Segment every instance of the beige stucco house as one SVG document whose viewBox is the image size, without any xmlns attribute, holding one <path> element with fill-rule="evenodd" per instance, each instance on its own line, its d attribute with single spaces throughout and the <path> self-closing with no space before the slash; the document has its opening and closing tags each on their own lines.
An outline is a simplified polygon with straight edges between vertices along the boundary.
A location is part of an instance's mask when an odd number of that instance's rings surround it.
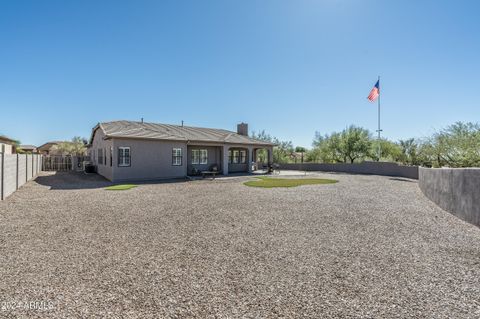
<svg viewBox="0 0 480 319">
<path fill-rule="evenodd" d="M 215 167 L 223 174 L 251 171 L 256 152 L 260 149 L 267 149 L 269 156 L 269 162 L 272 162 L 273 144 L 248 137 L 248 125 L 244 123 L 239 124 L 236 132 L 226 130 L 153 123 L 126 121 L 112 121 L 98 124 L 93 128 L 88 149 L 88 153 L 99 174 L 114 182 L 134 180 L 152 180 L 184 177 L 192 174 L 196 171 L 202 171 L 209 170 Z"/>
<path fill-rule="evenodd" d="M 0 136 L 0 153 L 8 154 L 12 154 L 15 153 L 16 146 L 16 142 L 13 140 L 4 136 Z"/>
<path fill-rule="evenodd" d="M 51 141 L 43 144 L 38 147 L 37 150 L 40 154 L 46 155 L 50 155 L 50 153 L 52 149 L 52 147 L 64 142 L 60 141 Z"/>
<path fill-rule="evenodd" d="M 26 153 L 32 154 L 37 153 L 37 147 L 33 145 L 20 145 L 18 148 L 22 150 L 25 154 Z"/>
</svg>

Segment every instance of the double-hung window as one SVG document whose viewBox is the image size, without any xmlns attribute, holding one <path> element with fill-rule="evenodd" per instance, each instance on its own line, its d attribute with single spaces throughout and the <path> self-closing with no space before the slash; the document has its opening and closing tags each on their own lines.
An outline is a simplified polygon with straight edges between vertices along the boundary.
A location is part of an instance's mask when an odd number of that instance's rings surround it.
<svg viewBox="0 0 480 319">
<path fill-rule="evenodd" d="M 193 149 L 191 155 L 191 164 L 208 164 L 208 151 L 205 149 Z"/>
<path fill-rule="evenodd" d="M 193 149 L 191 155 L 192 156 L 191 160 L 191 164 L 199 164 L 200 162 L 200 150 L 196 149 Z"/>
<path fill-rule="evenodd" d="M 231 164 L 246 164 L 247 162 L 247 151 L 245 150 L 234 149 L 228 151 L 228 162 Z"/>
<path fill-rule="evenodd" d="M 233 154 L 232 163 L 237 164 L 238 164 L 240 160 L 239 151 L 240 150 L 233 150 Z"/>
<path fill-rule="evenodd" d="M 181 166 L 182 164 L 182 157 L 183 159 L 182 153 L 182 149 L 180 148 L 173 148 L 172 151 L 172 165 L 177 166 Z"/>
<path fill-rule="evenodd" d="M 208 153 L 206 149 L 201 149 L 200 152 L 200 164 L 207 164 L 208 162 Z"/>
<path fill-rule="evenodd" d="M 118 150 L 118 166 L 123 167 L 127 167 L 131 165 L 131 156 L 130 147 L 119 147 Z"/>
<path fill-rule="evenodd" d="M 246 159 L 247 161 L 246 156 L 246 150 L 240 150 L 240 162 L 241 164 L 245 164 L 247 162 Z"/>
</svg>

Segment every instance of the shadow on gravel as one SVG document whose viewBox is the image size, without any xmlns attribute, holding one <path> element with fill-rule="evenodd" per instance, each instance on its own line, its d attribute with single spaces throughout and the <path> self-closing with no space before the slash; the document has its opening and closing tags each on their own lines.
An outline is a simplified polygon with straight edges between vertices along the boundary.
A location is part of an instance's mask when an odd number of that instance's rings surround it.
<svg viewBox="0 0 480 319">
<path fill-rule="evenodd" d="M 415 183 L 415 181 L 413 180 L 408 179 L 404 178 L 399 178 L 393 177 L 388 179 L 394 181 L 399 181 L 406 182 Z"/>
<path fill-rule="evenodd" d="M 88 189 L 101 188 L 113 185 L 113 184 L 101 176 L 97 174 L 86 174 L 82 172 L 54 172 L 51 174 L 39 176 L 35 179 L 35 182 L 41 185 L 48 186 L 52 189 Z"/>
<path fill-rule="evenodd" d="M 39 176 L 35 179 L 35 182 L 41 185 L 48 186 L 52 189 L 56 190 L 60 189 L 64 190 L 89 189 L 103 188 L 115 185 L 122 184 L 124 183 L 113 183 L 109 181 L 102 176 L 95 173 L 90 174 L 86 174 L 82 172 L 76 172 L 70 171 L 64 172 L 58 171 L 60 172 L 49 172 L 47 175 Z M 188 180 L 184 178 L 177 179 L 153 180 L 140 180 L 136 181 L 134 180 L 127 182 L 130 184 L 142 185 L 149 184 L 155 184 L 178 183 L 187 182 Z"/>
</svg>

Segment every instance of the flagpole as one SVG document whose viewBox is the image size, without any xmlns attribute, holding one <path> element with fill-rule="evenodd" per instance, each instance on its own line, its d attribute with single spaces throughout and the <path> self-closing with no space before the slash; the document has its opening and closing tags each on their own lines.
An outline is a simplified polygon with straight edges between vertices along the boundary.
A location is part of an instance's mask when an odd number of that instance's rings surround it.
<svg viewBox="0 0 480 319">
<path fill-rule="evenodd" d="M 377 129 L 378 135 L 378 149 L 377 151 L 378 161 L 380 161 L 381 155 L 381 146 L 380 142 L 381 138 L 381 127 L 380 108 L 380 98 L 381 94 L 380 89 L 380 76 L 378 76 L 378 83 L 379 87 L 378 88 L 379 92 L 378 99 L 378 131 Z"/>
</svg>

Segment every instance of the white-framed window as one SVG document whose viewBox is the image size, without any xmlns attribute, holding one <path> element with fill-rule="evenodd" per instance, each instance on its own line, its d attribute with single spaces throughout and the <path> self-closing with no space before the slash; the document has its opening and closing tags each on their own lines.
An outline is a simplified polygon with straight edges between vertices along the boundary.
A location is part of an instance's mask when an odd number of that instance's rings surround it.
<svg viewBox="0 0 480 319">
<path fill-rule="evenodd" d="M 103 157 L 103 149 L 98 149 L 97 156 L 98 154 L 97 162 L 99 165 L 103 165 L 104 162 Z"/>
<path fill-rule="evenodd" d="M 193 149 L 191 155 L 192 156 L 191 159 L 191 164 L 199 164 L 200 162 L 200 150 L 197 149 Z"/>
<path fill-rule="evenodd" d="M 191 164 L 208 164 L 208 150 L 204 149 L 193 149 L 191 155 Z"/>
<path fill-rule="evenodd" d="M 247 162 L 247 150 L 238 149 L 228 150 L 228 162 L 231 164 L 246 164 Z"/>
<path fill-rule="evenodd" d="M 240 150 L 240 162 L 241 164 L 245 164 L 247 161 L 247 155 L 246 150 Z"/>
<path fill-rule="evenodd" d="M 239 150 L 233 150 L 233 154 L 232 163 L 237 164 L 238 164 L 240 159 L 239 154 Z"/>
<path fill-rule="evenodd" d="M 182 153 L 182 149 L 180 148 L 173 148 L 172 151 L 172 165 L 177 166 L 181 166 L 182 164 L 182 160 L 183 158 Z"/>
<path fill-rule="evenodd" d="M 130 147 L 118 147 L 118 166 L 121 167 L 126 167 L 131 166 L 131 156 Z"/>
<path fill-rule="evenodd" d="M 207 164 L 208 162 L 208 151 L 205 149 L 201 149 L 200 152 L 200 164 Z"/>
</svg>

